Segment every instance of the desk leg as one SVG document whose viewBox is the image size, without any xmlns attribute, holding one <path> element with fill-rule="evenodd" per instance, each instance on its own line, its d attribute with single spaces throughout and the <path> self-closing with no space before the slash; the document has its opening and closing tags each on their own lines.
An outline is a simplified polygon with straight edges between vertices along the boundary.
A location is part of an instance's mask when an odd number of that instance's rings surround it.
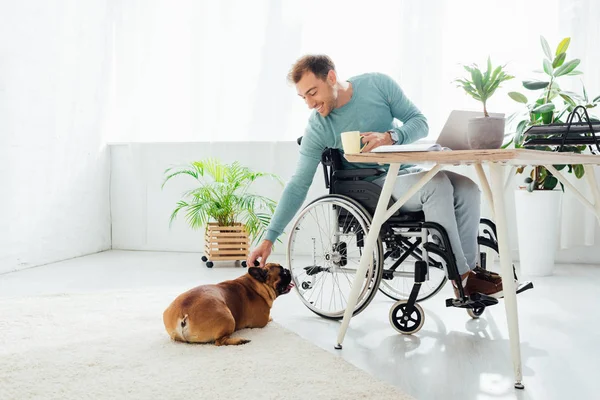
<svg viewBox="0 0 600 400">
<path fill-rule="evenodd" d="M 492 215 L 492 219 L 495 219 L 495 215 L 494 204 L 493 198 L 490 186 L 485 174 L 482 164 L 475 164 L 475 168 L 482 188 L 488 204 L 491 210 Z"/>
<path fill-rule="evenodd" d="M 516 286 L 514 280 L 508 233 L 504 195 L 503 172 L 503 165 L 496 163 L 489 163 L 492 188 L 494 196 L 494 201 L 498 238 L 498 243 L 500 256 L 501 272 L 503 283 L 504 300 L 508 326 L 510 346 L 515 378 L 515 388 L 519 389 L 523 389 L 522 378 L 522 367 L 520 347 L 520 341 L 516 292 Z"/>
<path fill-rule="evenodd" d="M 365 245 L 358 269 L 357 269 L 352 287 L 347 301 L 347 305 L 338 335 L 336 349 L 341 349 L 343 340 L 358 299 L 359 291 L 364 281 L 368 266 L 372 261 L 372 253 L 378 238 L 382 224 L 385 222 L 385 216 L 400 167 L 400 164 L 391 164 L 388 171 L 376 209 L 373 219 L 366 238 Z M 377 288 L 372 289 L 377 291 Z"/>
<path fill-rule="evenodd" d="M 594 200 L 593 209 L 594 207 L 595 214 L 600 224 L 600 189 L 598 188 L 598 184 L 596 180 L 595 171 L 593 165 L 584 165 L 585 172 L 585 176 L 593 196 Z"/>
</svg>

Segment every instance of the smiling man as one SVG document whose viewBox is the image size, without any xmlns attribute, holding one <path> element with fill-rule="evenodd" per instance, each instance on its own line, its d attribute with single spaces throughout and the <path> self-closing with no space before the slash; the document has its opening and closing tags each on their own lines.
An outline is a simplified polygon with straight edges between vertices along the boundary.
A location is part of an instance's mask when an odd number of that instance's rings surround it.
<svg viewBox="0 0 600 400">
<path fill-rule="evenodd" d="M 381 145 L 406 144 L 427 136 L 428 128 L 426 118 L 406 96 L 398 84 L 387 75 L 379 73 L 367 73 L 350 78 L 344 81 L 338 79 L 334 64 L 330 58 L 324 55 L 308 55 L 299 59 L 293 66 L 287 79 L 294 84 L 298 94 L 312 111 L 300 148 L 300 155 L 295 174 L 286 186 L 268 229 L 266 237 L 250 254 L 247 261 L 250 266 L 257 258 L 264 266 L 271 252 L 273 244 L 303 204 L 324 150 L 329 147 L 342 150 L 341 132 L 360 130 L 364 146 L 362 151 L 367 152 Z M 480 192 L 478 186 L 468 178 L 452 172 L 441 171 L 400 209 L 409 212 L 423 211 L 427 221 L 437 222 L 446 229 L 453 249 L 466 294 L 477 292 L 497 297 L 502 296 L 502 282 L 499 276 L 476 268 L 478 247 L 477 242 L 480 214 Z M 393 198 L 398 198 L 423 177 L 424 172 L 421 168 L 409 165 L 402 165 L 393 193 Z M 345 169 L 358 168 L 381 168 L 378 164 L 350 163 L 342 158 Z M 373 181 L 383 187 L 385 175 Z M 399 127 L 394 120 L 399 120 L 403 124 Z"/>
</svg>

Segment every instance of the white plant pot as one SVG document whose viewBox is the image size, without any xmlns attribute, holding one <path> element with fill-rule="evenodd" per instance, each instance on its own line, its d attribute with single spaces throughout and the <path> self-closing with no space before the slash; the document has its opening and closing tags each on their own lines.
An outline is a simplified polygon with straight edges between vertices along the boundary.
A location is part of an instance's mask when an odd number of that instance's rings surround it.
<svg viewBox="0 0 600 400">
<path fill-rule="evenodd" d="M 467 130 L 467 137 L 470 149 L 500 149 L 504 140 L 505 122 L 505 118 L 493 117 L 478 117 L 469 120 Z"/>
<path fill-rule="evenodd" d="M 559 232 L 558 231 L 562 190 L 538 190 L 530 192 L 524 189 L 515 191 L 515 203 L 517 223 L 519 254 L 521 273 L 531 276 L 547 276 L 553 274 Z"/>
</svg>

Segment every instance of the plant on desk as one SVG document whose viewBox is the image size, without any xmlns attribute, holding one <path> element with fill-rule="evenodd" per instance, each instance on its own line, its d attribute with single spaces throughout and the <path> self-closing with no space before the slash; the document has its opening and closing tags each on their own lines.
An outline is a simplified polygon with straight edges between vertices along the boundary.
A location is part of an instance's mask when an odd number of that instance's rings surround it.
<svg viewBox="0 0 600 400">
<path fill-rule="evenodd" d="M 505 120 L 503 117 L 491 117 L 488 112 L 487 107 L 487 102 L 499 87 L 501 83 L 514 78 L 503 70 L 504 66 L 493 67 L 490 59 L 488 56 L 487 64 L 487 68 L 484 72 L 475 64 L 468 66 L 464 66 L 465 70 L 469 73 L 469 77 L 455 80 L 459 87 L 463 88 L 465 92 L 476 100 L 482 103 L 484 118 L 474 118 L 469 120 L 467 131 L 468 142 L 471 149 L 495 149 L 500 148 L 504 140 Z"/>
<path fill-rule="evenodd" d="M 275 200 L 249 192 L 251 185 L 259 178 L 267 177 L 274 178 L 282 185 L 281 179 L 274 174 L 253 171 L 237 162 L 226 164 L 214 158 L 208 158 L 200 161 L 195 161 L 181 167 L 167 169 L 163 187 L 168 181 L 177 176 L 187 175 L 195 180 L 195 185 L 183 195 L 183 199 L 179 200 L 170 217 L 171 224 L 181 211 L 185 212 L 185 218 L 192 229 L 205 228 L 205 255 L 203 259 L 208 267 L 214 266 L 212 260 L 246 260 L 249 248 L 249 237 L 254 242 L 260 241 L 266 232 L 276 205 Z"/>
<path fill-rule="evenodd" d="M 553 52 L 543 35 L 540 39 L 544 57 L 542 63 L 543 70 L 535 71 L 543 75 L 544 79 L 523 81 L 523 87 L 534 94 L 526 96 L 519 92 L 509 92 L 510 98 L 526 106 L 521 111 L 514 114 L 508 121 L 518 121 L 515 134 L 511 142 L 517 148 L 525 147 L 540 150 L 553 151 L 552 147 L 540 146 L 536 147 L 526 146 L 523 133 L 532 126 L 564 123 L 577 106 L 582 105 L 587 109 L 593 108 L 600 100 L 600 96 L 590 101 L 584 86 L 582 95 L 561 89 L 565 77 L 583 74 L 577 68 L 580 63 L 579 59 L 567 59 L 567 51 L 571 38 L 563 38 Z M 558 230 L 562 190 L 554 190 L 560 181 L 545 166 L 535 166 L 525 180 L 525 190 L 515 190 L 515 201 L 521 270 L 527 275 L 550 275 L 553 271 L 556 243 L 558 239 Z M 553 165 L 557 171 L 566 170 L 580 179 L 584 174 L 583 165 Z M 585 150 L 585 146 L 565 146 L 561 151 L 579 153 Z M 520 166 L 516 173 L 523 173 L 525 168 Z M 535 249 L 546 247 L 548 251 L 540 252 Z"/>
<path fill-rule="evenodd" d="M 555 123 L 564 123 L 569 114 L 578 106 L 582 105 L 588 109 L 595 107 L 600 101 L 600 96 L 590 100 L 584 86 L 582 95 L 561 89 L 558 80 L 568 76 L 581 75 L 582 71 L 576 70 L 580 63 L 579 59 L 567 60 L 566 52 L 570 43 L 570 38 L 564 38 L 558 45 L 553 55 L 546 38 L 540 37 L 543 52 L 545 56 L 543 60 L 543 70 L 535 71 L 544 75 L 544 80 L 535 80 L 523 81 L 523 87 L 528 90 L 534 92 L 535 100 L 530 101 L 527 96 L 519 92 L 509 92 L 509 96 L 514 100 L 525 105 L 524 109 L 512 116 L 509 120 L 518 120 L 514 137 L 511 141 L 517 149 L 523 146 L 523 133 L 530 127 L 534 125 L 545 125 Z M 532 169 L 530 176 L 525 178 L 526 189 L 530 192 L 537 190 L 553 190 L 559 182 L 544 166 L 539 166 Z M 584 169 L 582 165 L 558 165 L 554 167 L 560 171 L 566 168 L 569 173 L 574 173 L 577 178 L 581 178 L 584 174 Z M 579 153 L 585 150 L 585 146 L 567 146 L 561 151 Z M 551 147 L 535 147 L 535 149 L 551 151 Z M 523 173 L 525 168 L 519 168 L 516 173 Z"/>
</svg>

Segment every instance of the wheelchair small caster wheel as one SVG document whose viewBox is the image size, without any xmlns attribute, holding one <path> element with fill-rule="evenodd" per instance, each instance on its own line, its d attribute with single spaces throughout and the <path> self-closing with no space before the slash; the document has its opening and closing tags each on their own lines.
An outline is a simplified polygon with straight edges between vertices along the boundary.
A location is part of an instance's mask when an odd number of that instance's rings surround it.
<svg viewBox="0 0 600 400">
<path fill-rule="evenodd" d="M 301 285 L 302 289 L 307 290 L 311 289 L 311 285 L 310 283 L 305 281 L 304 283 L 303 281 Z"/>
<path fill-rule="evenodd" d="M 201 256 L 203 257 L 201 258 L 203 262 L 207 262 L 208 260 L 209 259 L 205 256 Z"/>
<path fill-rule="evenodd" d="M 423 309 L 419 304 L 415 303 L 412 311 L 409 315 L 406 311 L 408 300 L 400 300 L 393 305 L 389 313 L 389 319 L 391 324 L 399 333 L 409 335 L 417 332 L 423 327 L 425 316 Z"/>
<path fill-rule="evenodd" d="M 524 385 L 520 382 L 516 382 L 514 386 L 517 389 L 523 390 L 524 389 Z"/>
<path fill-rule="evenodd" d="M 206 265 L 208 268 L 212 268 L 214 265 L 214 263 L 212 261 L 208 261 L 207 263 L 206 261 Z"/>
<path fill-rule="evenodd" d="M 467 311 L 468 315 L 472 318 L 474 319 L 478 319 L 484 312 L 485 311 L 485 307 L 477 307 L 479 308 L 467 309 Z"/>
<path fill-rule="evenodd" d="M 340 350 L 342 349 L 342 345 L 341 344 L 337 344 L 333 347 L 335 348 L 333 349 Z"/>
<path fill-rule="evenodd" d="M 245 268 L 247 267 L 247 263 L 246 261 L 242 261 L 241 264 L 242 267 Z"/>
</svg>

